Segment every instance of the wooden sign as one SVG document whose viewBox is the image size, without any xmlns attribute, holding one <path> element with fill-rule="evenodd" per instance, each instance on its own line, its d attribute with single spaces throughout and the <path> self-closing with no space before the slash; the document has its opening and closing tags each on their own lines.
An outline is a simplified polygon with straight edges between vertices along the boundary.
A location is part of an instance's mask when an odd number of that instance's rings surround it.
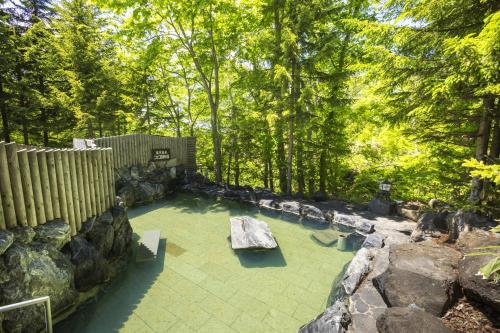
<svg viewBox="0 0 500 333">
<path fill-rule="evenodd" d="M 153 149 L 152 152 L 152 160 L 155 161 L 160 161 L 169 160 L 170 158 L 170 150 L 168 149 Z"/>
</svg>

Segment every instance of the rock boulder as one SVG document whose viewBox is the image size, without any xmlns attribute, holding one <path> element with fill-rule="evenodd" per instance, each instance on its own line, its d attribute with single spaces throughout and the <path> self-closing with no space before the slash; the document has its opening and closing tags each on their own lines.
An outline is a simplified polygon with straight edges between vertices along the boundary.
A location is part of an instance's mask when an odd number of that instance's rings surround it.
<svg viewBox="0 0 500 333">
<path fill-rule="evenodd" d="M 370 270 L 370 263 L 372 256 L 370 250 L 365 248 L 361 248 L 356 254 L 349 264 L 348 268 L 344 274 L 342 281 L 342 285 L 345 291 L 348 295 L 352 295 L 362 280 Z"/>
<path fill-rule="evenodd" d="M 280 203 L 280 207 L 283 212 L 284 213 L 293 216 L 300 217 L 301 205 L 299 202 L 295 201 L 284 201 Z"/>
<path fill-rule="evenodd" d="M 362 217 L 355 215 L 345 214 L 334 212 L 333 219 L 333 223 L 335 223 L 349 227 L 357 230 L 364 233 L 370 233 L 374 231 L 374 224 L 368 220 Z"/>
<path fill-rule="evenodd" d="M 500 314 L 500 283 L 494 283 L 493 281 L 484 279 L 481 275 L 478 275 L 479 269 L 488 263 L 495 256 L 491 255 L 486 255 L 484 256 L 465 256 L 459 265 L 459 278 L 460 284 L 467 298 L 471 299 L 490 306 Z"/>
<path fill-rule="evenodd" d="M 231 244 L 233 249 L 272 249 L 278 246 L 266 222 L 260 221 L 248 216 L 242 216 L 240 217 L 234 217 L 230 218 L 231 238 Z"/>
<path fill-rule="evenodd" d="M 0 233 L 0 255 L 2 255 L 12 244 L 14 240 L 14 234 L 11 232 L 7 230 L 1 230 Z"/>
<path fill-rule="evenodd" d="M 417 222 L 417 226 L 414 230 L 411 235 L 411 241 L 417 242 L 430 239 L 439 237 L 448 232 L 447 219 L 448 212 L 433 213 L 435 212 L 426 212 L 422 214 Z"/>
<path fill-rule="evenodd" d="M 443 315 L 458 295 L 458 263 L 461 257 L 461 253 L 448 247 L 437 245 L 430 242 L 402 244 L 391 246 L 389 254 L 389 265 L 386 271 L 375 278 L 374 282 L 390 307 L 403 307 L 414 304 L 432 314 L 439 316 Z"/>
<path fill-rule="evenodd" d="M 384 242 L 385 236 L 379 233 L 375 232 L 376 233 L 369 234 L 364 241 L 362 245 L 362 247 L 369 248 L 381 248 L 384 246 Z"/>
<path fill-rule="evenodd" d="M 399 333 L 403 332 L 414 333 L 454 333 L 444 325 L 440 319 L 422 310 L 415 307 L 394 307 L 386 309 L 384 313 L 377 318 L 377 328 L 379 333 Z"/>
<path fill-rule="evenodd" d="M 69 252 L 71 257 L 71 261 L 75 267 L 75 285 L 77 290 L 82 291 L 86 291 L 106 280 L 108 275 L 108 267 L 106 262 L 100 257 L 98 252 L 91 243 L 89 243 L 83 236 L 78 235 L 73 238 L 69 244 Z"/>
<path fill-rule="evenodd" d="M 0 298 L 4 304 L 9 304 L 46 295 L 50 296 L 52 308 L 52 312 L 54 316 L 76 303 L 77 294 L 74 288 L 74 276 L 73 267 L 68 258 L 52 245 L 40 243 L 27 246 L 23 244 L 15 243 L 4 254 L 5 267 L 0 285 Z M 25 332 L 37 332 L 43 329 L 45 321 L 43 307 L 28 307 L 21 310 L 7 312 L 3 314 L 3 326 Z"/>
<path fill-rule="evenodd" d="M 104 258 L 108 256 L 112 248 L 114 239 L 114 230 L 112 226 L 108 224 L 100 223 L 96 223 L 94 227 L 86 236 L 87 240 L 93 245 L 100 256 Z"/>
<path fill-rule="evenodd" d="M 371 200 L 368 204 L 369 210 L 376 214 L 383 215 L 391 215 L 396 213 L 396 209 L 397 207 L 395 202 L 393 201 L 385 200 L 378 198 Z"/>
<path fill-rule="evenodd" d="M 61 249 L 70 241 L 71 237 L 71 229 L 69 225 L 62 220 L 55 220 L 38 226 L 34 229 L 36 234 L 34 238 L 37 241 L 48 243 L 54 245 L 57 249 Z"/>
<path fill-rule="evenodd" d="M 446 221 L 450 240 L 456 240 L 462 232 L 466 232 L 479 229 L 487 230 L 496 225 L 496 223 L 489 219 L 472 212 L 465 212 L 461 210 L 453 213 L 448 214 Z"/>
<path fill-rule="evenodd" d="M 328 223 L 321 209 L 311 205 L 304 204 L 303 206 L 302 204 L 302 210 L 301 212 L 305 219 L 312 222 L 322 223 Z"/>
<path fill-rule="evenodd" d="M 299 333 L 319 333 L 323 332 L 328 333 L 344 333 L 350 321 L 350 316 L 346 306 L 342 301 L 337 301 L 316 318 L 314 320 L 300 328 Z"/>
</svg>

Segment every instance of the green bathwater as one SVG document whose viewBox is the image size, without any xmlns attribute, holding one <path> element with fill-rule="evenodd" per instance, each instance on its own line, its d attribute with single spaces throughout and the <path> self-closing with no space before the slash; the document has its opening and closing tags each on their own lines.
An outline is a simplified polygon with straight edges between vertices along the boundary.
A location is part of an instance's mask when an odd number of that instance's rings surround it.
<svg viewBox="0 0 500 333">
<path fill-rule="evenodd" d="M 310 235 L 318 228 L 312 225 L 286 221 L 277 217 L 273 218 L 260 214 L 257 209 L 242 205 L 186 195 L 180 195 L 172 199 L 151 205 L 130 210 L 129 215 L 136 241 L 146 230 L 156 229 L 161 230 L 161 239 L 158 257 L 153 261 L 137 263 L 133 259 L 129 266 L 96 301 L 83 307 L 80 311 L 55 327 L 57 332 L 177 332 L 247 332 L 251 333 L 294 332 L 325 309 L 333 283 L 346 263 L 353 257 L 353 252 L 338 252 L 335 247 L 325 247 L 316 242 Z M 279 245 L 279 249 L 266 252 L 234 252 L 230 246 L 229 216 L 249 215 L 268 223 Z"/>
</svg>

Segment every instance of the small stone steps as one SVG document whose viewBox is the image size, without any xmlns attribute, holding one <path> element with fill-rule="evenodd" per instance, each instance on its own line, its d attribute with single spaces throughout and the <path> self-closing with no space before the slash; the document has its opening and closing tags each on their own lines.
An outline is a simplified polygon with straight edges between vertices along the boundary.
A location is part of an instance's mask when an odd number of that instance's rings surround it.
<svg viewBox="0 0 500 333">
<path fill-rule="evenodd" d="M 147 261 L 155 259 L 157 255 L 160 237 L 160 230 L 149 230 L 144 232 L 142 240 L 139 244 L 137 253 L 136 257 L 136 261 L 139 262 Z"/>
</svg>

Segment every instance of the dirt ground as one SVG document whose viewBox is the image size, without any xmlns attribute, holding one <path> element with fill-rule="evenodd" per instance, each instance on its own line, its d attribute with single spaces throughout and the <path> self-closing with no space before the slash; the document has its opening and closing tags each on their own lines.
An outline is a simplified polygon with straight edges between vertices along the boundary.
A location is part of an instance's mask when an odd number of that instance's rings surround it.
<svg viewBox="0 0 500 333">
<path fill-rule="evenodd" d="M 464 297 L 459 300 L 445 315 L 442 319 L 445 325 L 449 328 L 458 333 L 500 333 L 500 317 L 491 309 L 468 300 Z"/>
</svg>

